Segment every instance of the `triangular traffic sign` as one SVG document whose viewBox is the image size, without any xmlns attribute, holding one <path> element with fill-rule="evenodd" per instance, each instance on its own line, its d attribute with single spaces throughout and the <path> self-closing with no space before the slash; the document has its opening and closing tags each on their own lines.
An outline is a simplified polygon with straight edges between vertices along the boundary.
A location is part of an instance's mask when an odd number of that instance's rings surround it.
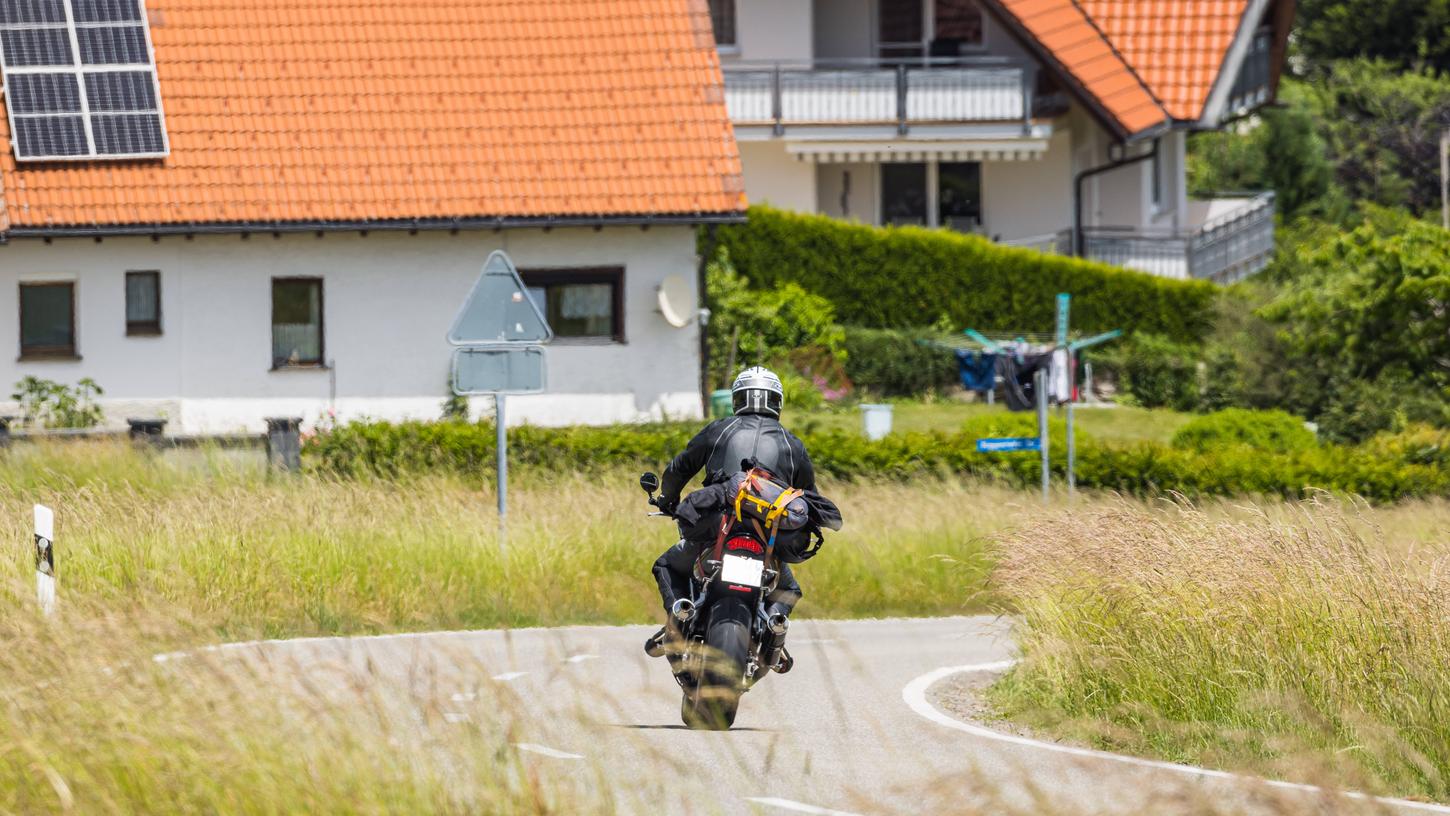
<svg viewBox="0 0 1450 816">
<path fill-rule="evenodd" d="M 448 334 L 449 343 L 456 346 L 491 343 L 515 342 L 522 343 L 547 343 L 553 338 L 553 334 L 538 306 L 527 292 L 509 256 L 500 249 L 490 254 L 478 279 L 457 315 Z"/>
</svg>

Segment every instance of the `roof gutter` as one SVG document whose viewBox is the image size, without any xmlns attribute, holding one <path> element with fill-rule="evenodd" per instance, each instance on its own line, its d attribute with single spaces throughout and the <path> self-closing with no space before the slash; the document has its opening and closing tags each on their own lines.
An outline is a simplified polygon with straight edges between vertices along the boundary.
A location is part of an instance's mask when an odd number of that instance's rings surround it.
<svg viewBox="0 0 1450 816">
<path fill-rule="evenodd" d="M 605 216 L 522 216 L 409 219 L 369 219 L 345 221 L 225 222 L 55 226 L 51 227 L 13 227 L 0 234 L 0 244 L 12 239 L 142 237 L 248 234 L 254 233 L 359 232 L 481 231 L 485 230 L 639 226 L 695 226 L 705 224 L 742 224 L 747 220 L 743 212 Z"/>
</svg>

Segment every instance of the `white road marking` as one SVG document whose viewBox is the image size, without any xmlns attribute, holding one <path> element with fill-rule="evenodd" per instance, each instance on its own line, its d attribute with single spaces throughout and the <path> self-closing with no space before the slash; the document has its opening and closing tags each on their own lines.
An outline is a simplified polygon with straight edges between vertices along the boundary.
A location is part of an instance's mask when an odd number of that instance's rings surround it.
<svg viewBox="0 0 1450 816">
<path fill-rule="evenodd" d="M 453 724 L 464 723 L 471 722 L 471 718 L 467 713 L 453 712 L 444 712 L 444 718 L 446 722 Z"/>
<path fill-rule="evenodd" d="M 575 754 L 562 751 L 545 746 L 531 743 L 514 743 L 519 750 L 538 754 L 544 756 L 557 759 L 576 760 L 581 760 L 585 758 L 581 755 Z"/>
<path fill-rule="evenodd" d="M 503 682 L 507 682 L 526 676 L 529 672 L 521 671 L 513 671 L 492 676 L 493 681 Z"/>
<path fill-rule="evenodd" d="M 566 658 L 565 662 L 572 663 L 579 663 L 591 660 L 598 659 L 599 656 L 595 654 L 579 654 Z"/>
<path fill-rule="evenodd" d="M 786 799 L 771 797 L 746 797 L 746 801 L 763 806 L 818 816 L 858 816 L 858 814 L 811 805 Z"/>
<path fill-rule="evenodd" d="M 453 694 L 450 699 L 454 702 L 470 702 L 475 700 L 477 696 L 474 692 L 462 692 Z"/>
<path fill-rule="evenodd" d="M 1004 733 L 953 718 L 935 707 L 927 700 L 927 692 L 934 684 L 952 675 L 967 673 L 1004 671 L 1016 663 L 1008 660 L 981 664 L 939 668 L 914 679 L 903 688 L 902 699 L 915 713 L 942 726 L 965 732 L 981 738 L 1084 758 L 1095 759 L 1184 774 L 1190 776 L 1262 784 L 1279 789 L 1308 793 L 1337 795 L 1403 810 L 1429 813 L 1450 814 L 1450 806 L 1375 796 L 1353 791 L 1340 791 L 1307 784 L 1260 778 L 1164 761 L 1153 760 L 1090 749 L 1062 745 Z"/>
</svg>

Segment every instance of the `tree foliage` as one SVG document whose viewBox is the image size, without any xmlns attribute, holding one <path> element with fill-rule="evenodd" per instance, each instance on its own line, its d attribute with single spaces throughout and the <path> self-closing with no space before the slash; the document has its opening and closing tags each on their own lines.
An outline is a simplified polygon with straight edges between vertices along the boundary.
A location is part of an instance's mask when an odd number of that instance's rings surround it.
<svg viewBox="0 0 1450 816">
<path fill-rule="evenodd" d="M 1281 254 L 1288 282 L 1282 294 L 1259 311 L 1278 326 L 1288 372 L 1284 398 L 1300 412 L 1328 423 L 1327 437 L 1355 440 L 1409 421 L 1447 422 L 1444 398 L 1450 394 L 1450 232 L 1400 213 L 1373 209 L 1362 225 L 1331 240 L 1303 243 Z"/>
<path fill-rule="evenodd" d="M 1295 42 L 1301 56 L 1315 67 L 1332 61 L 1364 57 L 1383 60 L 1399 68 L 1428 68 L 1441 71 L 1450 70 L 1450 0 L 1299 0 Z"/>
<path fill-rule="evenodd" d="M 1335 168 L 1336 179 L 1349 198 L 1426 213 L 1440 208 L 1438 160 L 1440 134 L 1450 125 L 1450 75 L 1419 71 L 1399 72 L 1391 63 L 1356 60 L 1333 64 L 1322 81 L 1306 86 L 1308 101 Z"/>
</svg>

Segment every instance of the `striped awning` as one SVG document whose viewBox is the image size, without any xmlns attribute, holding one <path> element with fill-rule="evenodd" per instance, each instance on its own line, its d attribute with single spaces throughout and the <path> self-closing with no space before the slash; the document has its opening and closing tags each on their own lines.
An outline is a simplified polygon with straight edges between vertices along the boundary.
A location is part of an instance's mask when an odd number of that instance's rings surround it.
<svg viewBox="0 0 1450 816">
<path fill-rule="evenodd" d="M 910 163 L 932 161 L 962 162 L 967 161 L 1025 161 L 1040 159 L 1048 149 L 1048 142 L 1045 138 L 991 142 L 836 142 L 830 143 L 788 142 L 785 149 L 798 160 L 813 163 Z"/>
</svg>

